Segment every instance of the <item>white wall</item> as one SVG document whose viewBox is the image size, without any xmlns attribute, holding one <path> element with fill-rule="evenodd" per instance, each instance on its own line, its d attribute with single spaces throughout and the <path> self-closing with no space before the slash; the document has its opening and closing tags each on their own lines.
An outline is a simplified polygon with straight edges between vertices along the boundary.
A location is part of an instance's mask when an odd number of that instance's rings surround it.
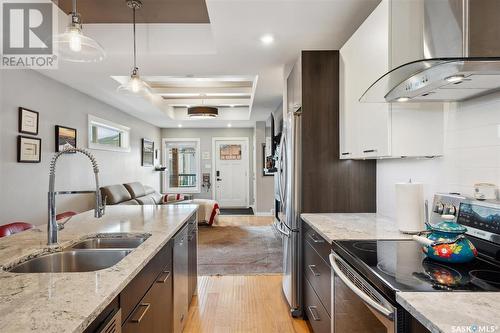
<svg viewBox="0 0 500 333">
<path fill-rule="evenodd" d="M 380 214 L 391 216 L 395 216 L 395 195 L 394 184 L 398 182 L 406 182 L 410 177 L 413 181 L 425 183 L 425 196 L 431 202 L 433 194 L 437 192 L 458 192 L 468 195 L 473 195 L 473 183 L 486 182 L 500 185 L 500 93 L 496 93 L 460 103 L 453 103 L 448 105 L 444 115 L 445 152 L 444 157 L 431 160 L 416 160 L 412 159 L 404 160 L 377 160 L 377 209 Z"/>
<path fill-rule="evenodd" d="M 92 150 L 100 166 L 100 181 L 102 185 L 139 181 L 159 189 L 159 174 L 151 168 L 141 167 L 141 138 L 146 137 L 154 140 L 157 147 L 160 143 L 160 129 L 122 112 L 89 96 L 31 70 L 2 70 L 0 75 L 2 84 L 0 118 L 0 184 L 2 190 L 0 194 L 0 224 L 21 220 L 36 224 L 46 223 L 47 211 L 48 170 L 50 161 L 55 150 L 55 125 L 62 125 L 78 129 L 78 147 L 87 147 L 87 115 L 91 114 L 127 126 L 131 128 L 131 153 Z M 18 109 L 19 105 L 40 112 L 40 125 L 38 138 L 42 138 L 42 162 L 37 164 L 17 163 Z M 92 189 L 94 185 L 93 174 L 88 160 L 81 156 L 74 154 L 60 157 L 57 167 L 56 190 L 75 190 Z M 93 195 L 81 195 L 77 196 L 58 196 L 58 211 L 70 210 L 83 211 L 91 208 Z"/>
<path fill-rule="evenodd" d="M 257 214 L 271 214 L 271 211 L 274 207 L 274 176 L 263 176 L 263 145 L 266 139 L 265 130 L 266 123 L 262 121 L 256 122 L 255 133 L 256 155 L 256 199 L 255 210 Z"/>
<path fill-rule="evenodd" d="M 162 138 L 200 138 L 201 153 L 200 156 L 202 156 L 204 152 L 208 152 L 210 156 L 210 160 L 201 160 L 201 173 L 210 173 L 212 179 L 212 171 L 211 167 L 212 161 L 212 137 L 247 137 L 249 141 L 249 160 L 250 166 L 249 171 L 249 181 L 250 197 L 249 199 L 250 205 L 254 205 L 254 191 L 253 187 L 254 181 L 254 156 L 253 151 L 254 147 L 253 132 L 253 128 L 166 128 L 161 131 Z M 211 179 L 212 186 L 210 190 L 201 189 L 201 193 L 194 194 L 195 198 L 211 199 L 213 188 L 215 185 L 215 180 Z"/>
</svg>

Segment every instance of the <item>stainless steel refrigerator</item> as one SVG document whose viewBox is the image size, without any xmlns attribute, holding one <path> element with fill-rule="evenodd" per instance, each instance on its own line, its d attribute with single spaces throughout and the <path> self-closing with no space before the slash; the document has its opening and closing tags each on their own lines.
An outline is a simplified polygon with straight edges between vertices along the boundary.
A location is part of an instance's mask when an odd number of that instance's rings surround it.
<svg viewBox="0 0 500 333">
<path fill-rule="evenodd" d="M 279 200 L 280 204 L 274 226 L 281 236 L 283 247 L 283 292 L 289 304 L 293 316 L 301 316 L 301 278 L 300 274 L 301 260 L 301 225 L 300 221 L 301 201 L 301 121 L 302 108 L 298 108 L 292 112 L 289 112 L 283 121 L 283 130 L 279 147 L 276 179 L 277 183 Z"/>
</svg>

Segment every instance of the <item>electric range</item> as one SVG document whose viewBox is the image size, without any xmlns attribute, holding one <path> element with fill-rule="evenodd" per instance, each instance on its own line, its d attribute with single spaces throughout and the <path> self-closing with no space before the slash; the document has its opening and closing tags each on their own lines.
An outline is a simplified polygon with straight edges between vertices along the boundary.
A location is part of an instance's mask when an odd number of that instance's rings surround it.
<svg viewBox="0 0 500 333">
<path fill-rule="evenodd" d="M 442 214 L 455 214 L 455 221 L 467 227 L 467 237 L 477 248 L 479 255 L 471 262 L 464 264 L 451 264 L 434 261 L 426 258 L 419 243 L 410 239 L 400 240 L 342 240 L 333 242 L 330 260 L 332 268 L 332 305 L 336 308 L 331 322 L 335 332 L 353 331 L 358 332 L 369 329 L 370 332 L 427 332 L 424 328 L 415 329 L 415 321 L 396 301 L 396 292 L 495 292 L 500 291 L 500 203 L 479 201 L 458 195 L 435 195 L 430 223 L 438 223 Z M 356 321 L 346 319 L 345 313 L 356 315 Z"/>
</svg>

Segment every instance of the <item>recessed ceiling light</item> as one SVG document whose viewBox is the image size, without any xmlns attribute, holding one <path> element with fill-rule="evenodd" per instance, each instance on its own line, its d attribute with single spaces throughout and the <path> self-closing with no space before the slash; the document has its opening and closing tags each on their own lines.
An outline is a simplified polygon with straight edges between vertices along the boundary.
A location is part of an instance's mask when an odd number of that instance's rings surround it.
<svg viewBox="0 0 500 333">
<path fill-rule="evenodd" d="M 182 124 L 178 124 L 177 126 L 178 128 L 182 128 Z"/>
<path fill-rule="evenodd" d="M 465 78 L 465 76 L 463 75 L 456 75 L 448 77 L 447 76 L 446 81 L 447 81 L 451 83 L 455 83 L 463 81 Z"/>
<path fill-rule="evenodd" d="M 410 100 L 410 98 L 408 97 L 401 97 L 397 99 L 397 102 L 406 102 Z"/>
<path fill-rule="evenodd" d="M 261 35 L 260 41 L 265 45 L 269 45 L 273 43 L 274 41 L 274 36 L 270 34 L 266 34 L 262 36 Z"/>
<path fill-rule="evenodd" d="M 233 124 L 229 123 L 228 122 L 227 127 L 232 127 L 232 125 Z"/>
</svg>

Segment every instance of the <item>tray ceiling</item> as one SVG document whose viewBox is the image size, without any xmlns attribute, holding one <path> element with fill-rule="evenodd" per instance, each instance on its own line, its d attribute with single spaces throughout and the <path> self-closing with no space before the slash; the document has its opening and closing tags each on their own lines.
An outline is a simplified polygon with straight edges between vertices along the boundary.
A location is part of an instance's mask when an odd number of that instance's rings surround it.
<svg viewBox="0 0 500 333">
<path fill-rule="evenodd" d="M 143 0 L 143 7 L 137 11 L 137 23 L 210 23 L 206 4 L 204 0 Z M 132 19 L 132 13 L 125 0 L 80 0 L 77 4 L 77 8 L 82 17 L 84 23 L 130 23 Z M 72 0 L 52 0 L 66 13 L 71 12 L 72 4 Z"/>
</svg>

